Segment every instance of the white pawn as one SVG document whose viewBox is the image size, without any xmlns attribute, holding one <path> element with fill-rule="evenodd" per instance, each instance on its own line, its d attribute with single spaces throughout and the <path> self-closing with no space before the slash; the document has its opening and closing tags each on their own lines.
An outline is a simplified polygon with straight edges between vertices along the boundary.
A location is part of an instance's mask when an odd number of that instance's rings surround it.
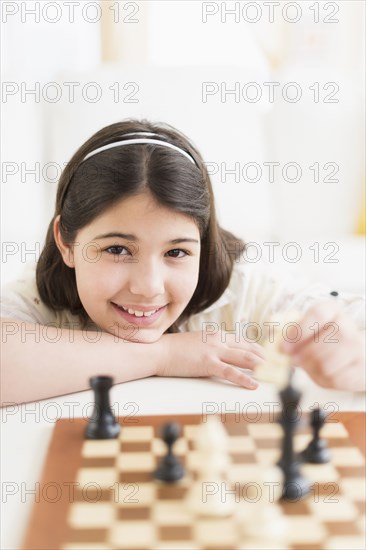
<svg viewBox="0 0 366 550">
<path fill-rule="evenodd" d="M 242 494 L 241 504 L 237 518 L 240 525 L 243 538 L 253 540 L 253 548 L 256 547 L 254 542 L 263 541 L 263 548 L 272 548 L 271 544 L 273 541 L 277 549 L 279 542 L 283 541 L 286 534 L 287 528 L 286 520 L 277 502 L 281 496 L 283 483 L 283 472 L 276 466 L 265 466 L 260 464 L 248 466 L 248 480 L 245 490 Z M 270 541 L 268 547 L 266 541 Z"/>
<path fill-rule="evenodd" d="M 187 505 L 192 512 L 200 516 L 223 517 L 228 516 L 233 513 L 235 505 L 234 495 L 226 493 L 230 488 L 225 479 L 225 473 L 229 467 L 230 459 L 228 453 L 228 437 L 226 431 L 221 422 L 216 416 L 209 416 L 204 424 L 203 422 L 197 431 L 195 443 L 198 479 L 193 482 L 191 487 L 188 492 L 186 501 Z"/>
</svg>

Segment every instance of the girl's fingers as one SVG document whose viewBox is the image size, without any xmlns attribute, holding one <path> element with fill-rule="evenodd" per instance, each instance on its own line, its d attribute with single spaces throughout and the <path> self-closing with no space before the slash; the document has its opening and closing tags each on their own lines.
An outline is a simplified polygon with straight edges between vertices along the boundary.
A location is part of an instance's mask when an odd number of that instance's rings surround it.
<svg viewBox="0 0 366 550">
<path fill-rule="evenodd" d="M 309 376 L 315 380 L 320 380 L 325 381 L 324 370 L 323 365 L 324 367 L 325 355 L 323 354 L 318 354 L 312 353 L 307 350 L 303 350 L 303 352 L 295 356 L 296 360 L 296 365 L 304 369 L 309 375 Z"/>
<path fill-rule="evenodd" d="M 360 354 L 358 350 L 361 345 L 361 341 L 356 340 L 350 341 L 346 340 L 343 345 L 327 344 L 314 344 L 303 349 L 301 353 L 297 356 L 297 364 L 303 368 L 316 383 L 323 387 L 331 387 L 344 390 L 354 390 L 359 388 L 361 392 L 365 389 L 364 361 L 359 361 Z"/>
<path fill-rule="evenodd" d="M 244 387 L 248 389 L 256 389 L 259 384 L 248 375 L 244 373 L 239 369 L 230 365 L 221 362 L 219 363 L 213 363 L 210 369 L 210 376 L 216 376 L 222 378 L 240 386 Z"/>
<path fill-rule="evenodd" d="M 258 364 L 263 362 L 263 358 L 255 352 L 251 351 L 244 351 L 240 349 L 229 348 L 224 350 L 222 354 L 220 354 L 219 358 L 221 361 L 237 367 L 250 369 L 253 370 Z"/>
<path fill-rule="evenodd" d="M 334 342 L 337 338 L 339 331 L 341 319 L 339 319 L 340 312 L 338 305 L 332 302 L 326 301 L 311 307 L 306 313 L 301 322 L 292 324 L 286 331 L 286 337 L 284 342 L 280 346 L 283 351 L 294 354 L 299 353 L 301 349 L 313 343 L 315 344 L 323 341 L 328 342 Z"/>
<path fill-rule="evenodd" d="M 259 356 L 259 357 L 264 359 L 265 357 L 263 346 L 255 342 L 249 342 L 244 340 L 236 341 L 235 336 L 230 334 L 225 334 L 222 341 L 231 349 L 237 349 L 250 352 Z"/>
</svg>

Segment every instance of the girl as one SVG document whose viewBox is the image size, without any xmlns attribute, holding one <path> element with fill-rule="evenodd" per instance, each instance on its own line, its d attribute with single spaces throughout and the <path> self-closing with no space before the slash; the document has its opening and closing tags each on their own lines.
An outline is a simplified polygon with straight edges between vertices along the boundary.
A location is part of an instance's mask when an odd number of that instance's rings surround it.
<svg viewBox="0 0 366 550">
<path fill-rule="evenodd" d="M 302 311 L 302 322 L 288 330 L 283 349 L 321 385 L 354 390 L 364 389 L 363 328 L 361 299 L 347 296 L 329 299 L 329 290 L 318 287 L 303 289 L 288 278 L 280 277 L 243 260 L 244 243 L 218 225 L 211 182 L 200 154 L 185 136 L 170 126 L 146 121 L 127 120 L 99 130 L 75 153 L 61 176 L 57 193 L 55 214 L 49 226 L 45 244 L 34 273 L 8 286 L 2 300 L 2 327 L 4 354 L 2 373 L 3 403 L 32 401 L 87 389 L 89 376 L 100 374 L 112 375 L 116 383 L 151 376 L 217 376 L 250 389 L 255 389 L 258 383 L 247 373 L 263 360 L 263 328 L 267 327 L 273 313 L 296 309 Z M 328 322 L 337 327 L 337 345 L 325 339 Z M 320 332 L 314 337 L 313 323 L 319 323 Z"/>
</svg>

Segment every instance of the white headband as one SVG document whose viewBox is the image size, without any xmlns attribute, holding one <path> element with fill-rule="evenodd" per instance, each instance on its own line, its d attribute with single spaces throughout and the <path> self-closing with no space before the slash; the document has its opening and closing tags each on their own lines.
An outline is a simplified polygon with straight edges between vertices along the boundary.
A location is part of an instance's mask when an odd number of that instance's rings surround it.
<svg viewBox="0 0 366 550">
<path fill-rule="evenodd" d="M 166 147 L 173 149 L 181 153 L 187 158 L 195 165 L 196 164 L 192 156 L 188 153 L 182 149 L 168 142 L 156 139 L 145 138 L 137 138 L 114 142 L 106 145 L 94 150 L 85 156 L 82 162 L 97 154 L 106 150 L 120 146 L 141 143 L 157 144 Z M 135 132 L 133 133 L 124 134 L 124 136 L 137 135 L 162 137 L 157 134 L 145 132 Z"/>
</svg>

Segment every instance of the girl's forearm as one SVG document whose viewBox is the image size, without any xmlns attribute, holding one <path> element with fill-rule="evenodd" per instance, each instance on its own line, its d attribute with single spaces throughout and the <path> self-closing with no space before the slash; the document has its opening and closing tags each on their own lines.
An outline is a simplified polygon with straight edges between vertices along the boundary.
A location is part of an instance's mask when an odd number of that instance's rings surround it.
<svg viewBox="0 0 366 550">
<path fill-rule="evenodd" d="M 96 375 L 111 375 L 115 384 L 155 375 L 161 358 L 161 343 L 144 344 L 125 341 L 105 332 L 97 332 L 63 329 L 45 326 L 35 323 L 28 323 L 12 319 L 1 319 L 1 342 L 1 406 L 11 403 L 19 403 L 39 400 L 89 389 L 89 377 Z"/>
</svg>

